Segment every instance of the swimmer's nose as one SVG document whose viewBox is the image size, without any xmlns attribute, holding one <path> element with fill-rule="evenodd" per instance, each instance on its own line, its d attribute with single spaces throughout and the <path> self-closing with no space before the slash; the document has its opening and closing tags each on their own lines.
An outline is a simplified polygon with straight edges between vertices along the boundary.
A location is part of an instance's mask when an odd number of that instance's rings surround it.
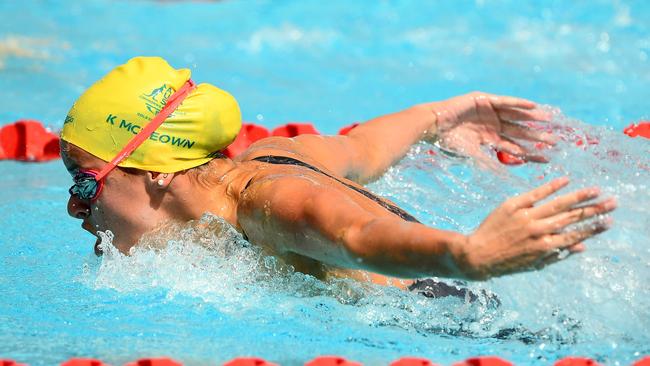
<svg viewBox="0 0 650 366">
<path fill-rule="evenodd" d="M 79 198 L 75 195 L 71 195 L 69 199 L 67 207 L 68 213 L 72 217 L 80 219 L 84 219 L 90 216 L 90 205 L 87 200 L 83 200 Z"/>
</svg>

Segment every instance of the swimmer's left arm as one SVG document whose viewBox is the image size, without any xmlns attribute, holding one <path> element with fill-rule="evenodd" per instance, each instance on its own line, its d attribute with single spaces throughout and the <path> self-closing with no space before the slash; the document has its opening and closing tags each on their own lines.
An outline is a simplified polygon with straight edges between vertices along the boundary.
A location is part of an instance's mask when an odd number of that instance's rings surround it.
<svg viewBox="0 0 650 366">
<path fill-rule="evenodd" d="M 356 144 L 358 149 L 364 150 L 370 167 L 360 175 L 374 177 L 382 174 L 388 167 L 400 160 L 414 143 L 423 140 L 438 140 L 445 147 L 488 163 L 494 160 L 492 156 L 487 156 L 481 146 L 488 145 L 529 161 L 544 162 L 544 158 L 524 147 L 516 140 L 523 140 L 553 144 L 553 135 L 516 123 L 516 121 L 548 121 L 548 114 L 538 109 L 536 103 L 525 99 L 507 96 L 501 96 L 479 92 L 474 92 L 438 102 L 419 104 L 403 112 L 377 118 L 355 128 L 348 135 Z M 365 169 L 358 165 L 356 169 Z"/>
<path fill-rule="evenodd" d="M 537 109 L 534 102 L 519 98 L 475 92 L 438 102 L 419 104 L 405 110 L 375 118 L 352 129 L 347 136 L 334 136 L 325 138 L 321 136 L 303 135 L 294 138 L 298 145 L 305 145 L 301 152 L 320 162 L 333 172 L 361 183 L 371 181 L 382 175 L 385 170 L 403 158 L 413 144 L 423 140 L 440 140 L 443 145 L 458 152 L 487 161 L 492 158 L 484 154 L 481 145 L 488 145 L 530 161 L 544 162 L 544 158 L 522 146 L 516 140 L 523 140 L 553 144 L 553 137 L 549 134 L 514 122 L 517 121 L 548 121 L 548 115 Z"/>
</svg>

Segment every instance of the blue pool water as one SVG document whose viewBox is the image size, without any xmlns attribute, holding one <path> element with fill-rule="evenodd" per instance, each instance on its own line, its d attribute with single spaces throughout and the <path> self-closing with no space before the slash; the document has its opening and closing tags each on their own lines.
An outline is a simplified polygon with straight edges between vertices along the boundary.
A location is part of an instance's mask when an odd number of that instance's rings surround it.
<svg viewBox="0 0 650 366">
<path fill-rule="evenodd" d="M 610 365 L 626 365 L 650 351 L 650 284 L 650 141 L 625 137 L 620 131 L 631 122 L 650 118 L 648 103 L 650 79 L 650 4 L 643 1 L 598 1 L 582 2 L 474 1 L 295 2 L 169 2 L 47 1 L 0 2 L 0 125 L 22 118 L 39 119 L 56 131 L 74 99 L 105 72 L 135 55 L 161 55 L 175 66 L 192 68 L 194 80 L 212 82 L 237 96 L 246 120 L 272 127 L 288 121 L 312 121 L 322 133 L 335 133 L 341 126 L 426 101 L 438 100 L 473 90 L 522 96 L 543 103 L 554 113 L 554 127 L 563 140 L 551 153 L 551 164 L 483 171 L 462 158 L 450 156 L 432 146 L 421 145 L 370 188 L 395 200 L 429 225 L 470 233 L 501 200 L 556 176 L 569 174 L 575 188 L 597 184 L 620 200 L 613 229 L 588 244 L 588 251 L 544 270 L 468 285 L 498 295 L 501 307 L 445 299 L 436 301 L 397 290 L 343 280 L 325 283 L 293 271 L 248 245 L 213 216 L 178 227 L 166 227 L 146 238 L 133 256 L 108 255 L 98 260 L 92 253 L 93 238 L 64 212 L 70 178 L 59 162 L 40 164 L 0 163 L 0 355 L 35 365 L 51 365 L 73 356 L 94 356 L 115 365 L 144 356 L 167 355 L 190 365 L 214 364 L 241 355 L 253 355 L 290 366 L 322 354 L 337 354 L 375 366 L 406 355 L 423 356 L 444 364 L 481 354 L 495 354 L 521 364 L 545 364 L 565 355 L 585 355 Z M 574 141 L 589 136 L 600 144 L 577 147 Z M 438 153 L 433 158 L 425 151 L 431 148 Z"/>
</svg>

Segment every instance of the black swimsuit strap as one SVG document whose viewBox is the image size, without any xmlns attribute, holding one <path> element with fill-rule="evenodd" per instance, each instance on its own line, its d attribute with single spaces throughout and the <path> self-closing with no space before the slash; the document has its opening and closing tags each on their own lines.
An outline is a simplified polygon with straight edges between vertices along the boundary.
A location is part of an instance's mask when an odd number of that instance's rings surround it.
<svg viewBox="0 0 650 366">
<path fill-rule="evenodd" d="M 270 156 L 262 156 L 252 159 L 253 160 L 273 164 L 297 165 L 304 167 L 333 179 L 349 188 L 350 188 L 357 192 L 374 201 L 392 213 L 407 221 L 419 223 L 417 219 L 402 209 L 383 200 L 370 192 L 347 183 L 311 165 L 296 159 L 289 157 L 268 155 Z"/>
</svg>

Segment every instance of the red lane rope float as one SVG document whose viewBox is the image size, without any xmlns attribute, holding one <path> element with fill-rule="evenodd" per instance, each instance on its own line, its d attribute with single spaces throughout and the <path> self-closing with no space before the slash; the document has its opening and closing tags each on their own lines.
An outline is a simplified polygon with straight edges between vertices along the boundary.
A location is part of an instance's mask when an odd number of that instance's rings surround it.
<svg viewBox="0 0 650 366">
<path fill-rule="evenodd" d="M 222 366 L 279 366 L 279 365 L 272 363 L 260 358 L 236 358 L 232 360 L 227 362 Z"/>
<path fill-rule="evenodd" d="M 650 366 L 650 356 L 647 356 L 637 361 L 632 365 L 634 366 Z"/>
<path fill-rule="evenodd" d="M 0 359 L 0 366 L 28 366 L 25 364 L 21 364 L 16 362 L 12 360 L 4 359 Z"/>
<path fill-rule="evenodd" d="M 109 366 L 101 361 L 101 360 L 89 358 L 73 358 L 61 363 L 61 366 Z"/>
<path fill-rule="evenodd" d="M 169 358 L 143 358 L 136 361 L 125 364 L 124 366 L 183 366 L 183 364 Z"/>
<path fill-rule="evenodd" d="M 59 139 L 57 135 L 45 129 L 40 122 L 32 120 L 20 120 L 16 122 L 5 126 L 0 129 L 0 159 L 7 159 L 23 161 L 46 161 L 59 158 Z"/>
<path fill-rule="evenodd" d="M 241 129 L 235 140 L 223 151 L 227 157 L 232 158 L 242 153 L 253 143 L 259 140 L 270 136 L 270 132 L 265 127 L 253 124 L 243 124 Z"/>
<path fill-rule="evenodd" d="M 363 364 L 351 361 L 339 356 L 319 356 L 308 362 L 303 365 L 306 366 L 361 366 Z"/>
<path fill-rule="evenodd" d="M 512 363 L 501 358 L 493 356 L 483 356 L 479 357 L 468 358 L 464 362 L 456 363 L 452 366 L 513 366 Z"/>
<path fill-rule="evenodd" d="M 458 363 L 454 363 L 453 366 L 511 366 L 514 364 L 499 357 L 491 356 L 472 357 Z M 364 366 L 360 363 L 351 361 L 339 356 L 319 356 L 310 361 L 306 362 L 303 366 Z M 145 358 L 125 364 L 124 366 L 183 366 L 183 364 L 169 358 Z M 274 363 L 269 362 L 261 358 L 247 357 L 239 357 L 227 362 L 222 366 L 281 366 Z M 555 362 L 554 366 L 601 366 L 592 359 L 582 357 L 566 357 Z M 425 358 L 404 357 L 390 363 L 390 366 L 438 366 Z M 61 366 L 109 366 L 102 361 L 90 358 L 73 358 L 61 363 Z M 630 365 L 632 366 L 650 366 L 650 356 L 645 356 Z M 9 359 L 0 359 L 0 366 L 28 366 Z"/>
<path fill-rule="evenodd" d="M 564 358 L 559 360 L 553 365 L 556 366 L 599 366 L 600 364 L 591 359 L 582 357 L 566 357 Z"/>
<path fill-rule="evenodd" d="M 641 121 L 637 124 L 632 124 L 625 128 L 624 131 L 625 134 L 631 137 L 635 137 L 639 136 L 650 139 L 650 121 Z"/>
<path fill-rule="evenodd" d="M 44 128 L 40 122 L 33 120 L 20 120 L 0 128 L 0 160 L 7 159 L 23 161 L 46 161 L 59 158 L 59 139 L 57 135 Z M 270 132 L 263 126 L 245 123 L 235 140 L 223 151 L 226 156 L 233 158 L 240 154 L 256 141 L 271 136 L 293 137 L 304 134 L 321 134 L 311 123 L 289 123 L 276 127 Z M 642 121 L 634 123 L 624 129 L 624 133 L 631 137 L 639 136 L 650 139 L 650 121 Z M 517 165 L 524 164 L 525 160 L 504 151 L 496 150 L 497 160 L 506 165 Z M 598 140 L 586 135 L 584 139 L 579 137 L 575 142 L 575 146 L 584 146 L 598 144 Z M 353 123 L 342 128 L 338 131 L 338 135 L 346 135 L 360 123 Z"/>
<path fill-rule="evenodd" d="M 340 129 L 338 133 L 340 135 L 346 135 L 353 129 L 359 125 L 359 123 L 353 123 L 353 124 L 346 126 Z"/>
<path fill-rule="evenodd" d="M 271 133 L 272 136 L 289 137 L 293 137 L 304 134 L 313 134 L 318 135 L 320 134 L 311 123 L 288 123 L 281 126 L 276 127 Z"/>
<path fill-rule="evenodd" d="M 391 363 L 389 366 L 438 366 L 438 365 L 431 362 L 430 360 L 422 358 L 409 357 L 405 357 L 397 360 Z"/>
</svg>

